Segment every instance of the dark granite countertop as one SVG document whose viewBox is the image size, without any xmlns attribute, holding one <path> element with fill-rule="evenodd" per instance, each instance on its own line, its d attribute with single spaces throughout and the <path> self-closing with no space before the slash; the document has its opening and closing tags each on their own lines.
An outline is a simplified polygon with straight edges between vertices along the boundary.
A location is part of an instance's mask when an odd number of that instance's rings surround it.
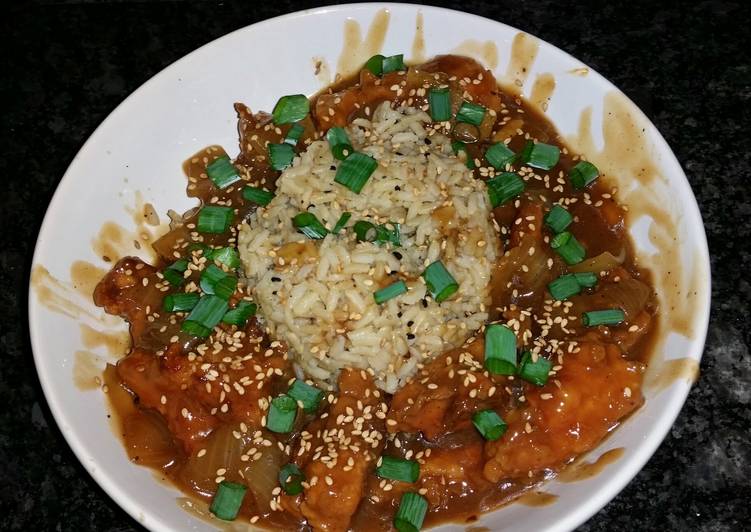
<svg viewBox="0 0 751 532">
<path fill-rule="evenodd" d="M 699 379 L 672 431 L 642 472 L 608 505 L 580 528 L 585 531 L 636 530 L 723 531 L 749 527 L 751 492 L 751 323 L 750 248 L 751 179 L 751 9 L 741 0 L 692 2 L 678 1 L 581 2 L 468 0 L 441 4 L 506 22 L 548 41 L 588 63 L 626 92 L 654 121 L 681 161 L 697 196 L 705 222 L 712 257 L 713 285 L 712 319 Z M 0 173 L 7 186 L 0 211 L 0 351 L 0 503 L 3 530 L 136 530 L 139 526 L 105 495 L 78 463 L 55 425 L 38 383 L 29 346 L 26 313 L 26 289 L 34 241 L 48 201 L 73 156 L 93 130 L 124 97 L 165 66 L 204 43 L 250 23 L 316 4 L 278 0 L 271 2 L 187 1 L 37 2 L 4 9 L 0 25 L 2 76 L 0 83 L 2 114 Z"/>
</svg>

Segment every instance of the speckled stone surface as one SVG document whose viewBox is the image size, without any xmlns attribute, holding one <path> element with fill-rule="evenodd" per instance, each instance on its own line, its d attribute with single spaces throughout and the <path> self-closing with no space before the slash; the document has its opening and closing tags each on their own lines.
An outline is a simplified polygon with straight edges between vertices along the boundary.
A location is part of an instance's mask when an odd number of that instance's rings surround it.
<svg viewBox="0 0 751 532">
<path fill-rule="evenodd" d="M 620 495 L 581 527 L 582 531 L 640 530 L 735 531 L 749 528 L 751 492 L 751 320 L 750 252 L 751 217 L 751 10 L 744 1 L 589 2 L 468 0 L 441 4 L 506 22 L 552 43 L 597 69 L 635 100 L 663 133 L 688 175 L 704 217 L 712 258 L 713 282 L 712 320 L 699 379 L 672 431 L 648 464 Z M 1 58 L 0 95 L 1 139 L 0 175 L 4 183 L 0 220 L 0 446 L 0 530 L 139 530 L 138 525 L 113 503 L 80 466 L 55 425 L 40 388 L 33 365 L 26 319 L 26 289 L 34 241 L 47 203 L 72 157 L 99 123 L 127 95 L 159 70 L 202 44 L 235 29 L 268 17 L 316 5 L 310 2 L 275 1 L 271 2 L 42 2 L 5 8 L 0 19 Z"/>
</svg>

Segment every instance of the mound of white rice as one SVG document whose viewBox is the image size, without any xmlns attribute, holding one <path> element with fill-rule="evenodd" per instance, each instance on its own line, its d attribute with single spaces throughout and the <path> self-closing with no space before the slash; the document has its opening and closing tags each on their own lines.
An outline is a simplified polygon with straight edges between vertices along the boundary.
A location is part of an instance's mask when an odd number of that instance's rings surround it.
<svg viewBox="0 0 751 532">
<path fill-rule="evenodd" d="M 373 156 L 380 164 L 359 195 L 333 181 L 339 161 L 335 160 L 326 141 L 316 141 L 279 177 L 276 195 L 266 208 L 259 208 L 242 228 L 239 239 L 239 251 L 262 318 L 273 336 L 287 343 L 292 357 L 306 375 L 330 389 L 341 367 L 372 368 L 379 387 L 392 393 L 414 372 L 418 363 L 460 344 L 487 319 L 490 273 L 500 251 L 485 187 L 453 153 L 448 138 L 427 127 L 431 117 L 415 108 L 392 109 L 386 101 L 375 110 L 372 120 L 358 119 L 347 129 L 355 149 Z M 430 297 L 420 276 L 427 264 L 440 259 L 459 284 L 459 292 L 439 305 Z M 358 219 L 378 223 L 401 223 L 401 246 L 357 241 L 351 228 Z M 353 213 L 348 225 L 337 235 L 330 234 L 321 240 L 310 240 L 295 229 L 291 218 L 307 209 L 331 230 L 344 211 Z M 400 279 L 406 281 L 409 291 L 379 306 L 374 302 L 373 292 Z"/>
</svg>

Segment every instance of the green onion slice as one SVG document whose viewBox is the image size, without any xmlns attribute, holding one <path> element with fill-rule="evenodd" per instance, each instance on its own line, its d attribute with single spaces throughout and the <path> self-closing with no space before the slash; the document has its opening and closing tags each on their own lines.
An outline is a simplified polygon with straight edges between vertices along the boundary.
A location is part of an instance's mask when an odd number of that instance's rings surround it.
<svg viewBox="0 0 751 532">
<path fill-rule="evenodd" d="M 570 232 L 565 231 L 556 235 L 550 242 L 551 247 L 559 254 L 568 265 L 573 265 L 582 261 L 586 255 L 585 249 L 583 247 Z"/>
<path fill-rule="evenodd" d="M 213 294 L 227 301 L 234 292 L 237 284 L 237 278 L 228 274 L 214 264 L 209 264 L 201 273 L 200 282 L 200 286 L 204 293 L 209 294 Z"/>
<path fill-rule="evenodd" d="M 573 274 L 580 286 L 585 288 L 589 288 L 593 287 L 597 284 L 598 278 L 597 274 L 593 272 L 581 272 L 579 273 L 575 273 Z"/>
<path fill-rule="evenodd" d="M 287 433 L 291 431 L 295 421 L 297 413 L 297 403 L 293 398 L 287 395 L 280 395 L 272 400 L 269 409 L 266 422 L 266 428 L 277 433 Z"/>
<path fill-rule="evenodd" d="M 294 147 L 286 143 L 279 144 L 269 143 L 268 146 L 268 151 L 271 167 L 276 170 L 281 171 L 291 165 L 295 155 Z"/>
<path fill-rule="evenodd" d="M 484 439 L 491 441 L 499 439 L 507 430 L 507 425 L 499 415 L 493 410 L 489 409 L 475 412 L 472 417 L 472 422 Z"/>
<path fill-rule="evenodd" d="M 303 489 L 302 483 L 305 479 L 304 475 L 297 465 L 292 463 L 288 463 L 281 468 L 278 475 L 279 483 L 286 494 L 294 496 L 302 493 Z"/>
<path fill-rule="evenodd" d="M 544 218 L 545 223 L 554 233 L 559 233 L 565 230 L 573 221 L 572 215 L 563 207 L 561 205 L 555 204 Z"/>
<path fill-rule="evenodd" d="M 355 223 L 352 228 L 358 241 L 375 242 L 382 244 L 388 242 L 395 246 L 400 246 L 400 224 L 391 222 L 385 224 L 377 225 L 367 221 L 361 220 Z"/>
<path fill-rule="evenodd" d="M 438 122 L 447 121 L 451 119 L 451 104 L 450 91 L 449 87 L 434 88 L 428 90 L 428 99 L 430 114 L 433 121 Z"/>
<path fill-rule="evenodd" d="M 494 208 L 507 202 L 514 198 L 523 192 L 525 188 L 524 182 L 520 176 L 514 173 L 508 172 L 504 172 L 486 181 L 491 206 Z"/>
<path fill-rule="evenodd" d="M 600 173 L 596 166 L 587 161 L 580 161 L 569 171 L 569 179 L 574 189 L 579 190 L 585 188 L 599 177 Z"/>
<path fill-rule="evenodd" d="M 418 462 L 414 460 L 408 460 L 390 456 L 381 456 L 381 464 L 377 467 L 375 471 L 378 476 L 382 478 L 399 481 L 413 483 L 417 481 L 419 477 L 420 467 Z"/>
<path fill-rule="evenodd" d="M 242 264 L 237 249 L 228 245 L 226 247 L 216 248 L 205 254 L 210 259 L 225 265 L 231 269 L 236 269 Z"/>
<path fill-rule="evenodd" d="M 566 274 L 559 277 L 550 283 L 548 285 L 548 289 L 552 297 L 556 300 L 565 300 L 574 295 L 580 294 L 581 286 L 573 274 Z"/>
<path fill-rule="evenodd" d="M 451 145 L 453 151 L 455 155 L 459 156 L 460 152 L 464 153 L 466 160 L 465 165 L 470 169 L 475 169 L 475 164 L 468 151 L 465 143 L 461 141 L 452 141 Z"/>
<path fill-rule="evenodd" d="M 275 125 L 287 124 L 300 121 L 306 117 L 309 112 L 309 101 L 307 97 L 301 94 L 284 96 L 279 99 L 272 112 L 273 120 Z"/>
<path fill-rule="evenodd" d="M 293 219 L 293 225 L 302 233 L 306 236 L 312 239 L 323 239 L 329 232 L 313 213 L 309 212 L 303 212 L 296 215 Z"/>
<path fill-rule="evenodd" d="M 344 212 L 340 217 L 333 228 L 331 232 L 334 234 L 338 234 L 345 226 L 350 219 L 353 213 L 348 212 Z"/>
<path fill-rule="evenodd" d="M 191 336 L 197 337 L 204 338 L 208 337 L 211 333 L 211 329 L 197 322 L 193 321 L 185 320 L 181 326 L 181 330 Z"/>
<path fill-rule="evenodd" d="M 407 492 L 402 495 L 399 507 L 395 515 L 393 523 L 398 532 L 416 532 L 420 530 L 423 524 L 428 507 L 427 499 L 417 493 Z"/>
<path fill-rule="evenodd" d="M 287 132 L 283 141 L 285 143 L 294 146 L 298 143 L 305 129 L 303 125 L 299 123 L 294 123 Z"/>
<path fill-rule="evenodd" d="M 516 346 L 516 336 L 512 330 L 505 325 L 497 324 L 491 324 L 486 327 L 485 334 L 485 360 L 484 364 L 487 370 L 493 374 L 512 375 L 516 372 L 517 359 Z"/>
<path fill-rule="evenodd" d="M 376 169 L 378 165 L 377 161 L 372 157 L 363 153 L 357 152 L 352 152 L 339 164 L 334 181 L 346 187 L 353 192 L 359 194 L 367 181 Z"/>
<path fill-rule="evenodd" d="M 368 59 L 364 66 L 366 68 L 377 77 L 381 77 L 383 73 L 383 63 L 384 59 L 385 59 L 383 55 L 377 54 Z"/>
<path fill-rule="evenodd" d="M 422 274 L 428 290 L 438 304 L 450 297 L 459 290 L 459 286 L 456 280 L 448 271 L 440 260 L 431 263 Z"/>
<path fill-rule="evenodd" d="M 242 179 L 236 169 L 231 162 L 229 156 L 223 156 L 216 159 L 208 165 L 206 169 L 208 176 L 218 189 L 224 189 Z"/>
<path fill-rule="evenodd" d="M 234 216 L 234 211 L 232 207 L 219 206 L 215 205 L 206 205 L 200 211 L 198 215 L 197 226 L 197 232 L 219 234 L 226 232 L 231 226 Z"/>
<path fill-rule="evenodd" d="M 483 106 L 466 101 L 464 101 L 461 105 L 457 113 L 456 118 L 457 122 L 463 122 L 478 126 L 482 123 L 486 110 Z"/>
<path fill-rule="evenodd" d="M 223 480 L 219 485 L 210 506 L 210 512 L 220 519 L 228 521 L 234 521 L 238 514 L 248 487 L 241 484 Z"/>
<path fill-rule="evenodd" d="M 407 287 L 404 281 L 400 280 L 389 285 L 373 293 L 375 302 L 380 305 L 398 296 L 407 292 Z"/>
<path fill-rule="evenodd" d="M 485 151 L 485 158 L 496 170 L 504 170 L 508 165 L 512 164 L 516 157 L 516 154 L 508 148 L 506 144 L 500 142 L 492 145 Z"/>
<path fill-rule="evenodd" d="M 392 56 L 384 57 L 382 63 L 382 72 L 384 75 L 393 72 L 401 71 L 402 70 L 407 70 L 403 60 L 403 54 L 398 54 Z"/>
<path fill-rule="evenodd" d="M 234 308 L 227 311 L 222 318 L 222 322 L 230 325 L 234 325 L 238 327 L 243 327 L 247 322 L 250 317 L 254 316 L 257 310 L 257 305 L 251 302 L 240 300 Z"/>
<path fill-rule="evenodd" d="M 186 318 L 181 327 L 183 331 L 195 336 L 204 337 L 208 336 L 215 326 L 219 324 L 228 308 L 227 301 L 215 295 L 204 295 L 199 300 L 197 304 Z"/>
<path fill-rule="evenodd" d="M 287 395 L 302 405 L 303 410 L 307 413 L 314 413 L 318 408 L 320 403 L 324 396 L 324 392 L 321 390 L 313 386 L 308 384 L 302 380 L 296 379 L 288 390 Z"/>
<path fill-rule="evenodd" d="M 326 137 L 333 155 L 336 159 L 341 160 L 346 159 L 348 155 L 354 153 L 354 151 L 346 131 L 344 128 L 338 127 L 332 127 L 327 132 Z"/>
<path fill-rule="evenodd" d="M 264 190 L 260 188 L 250 186 L 246 186 L 243 190 L 243 198 L 248 201 L 255 203 L 262 206 L 266 206 L 274 197 L 274 193 L 269 191 Z"/>
<path fill-rule="evenodd" d="M 618 325 L 624 321 L 625 321 L 625 314 L 623 310 L 619 309 L 606 309 L 604 310 L 597 310 L 583 313 L 582 320 L 583 325 L 590 327 L 601 325 Z"/>
<path fill-rule="evenodd" d="M 522 379 L 538 386 L 544 386 L 547 382 L 552 365 L 551 361 L 539 355 L 537 361 L 533 362 L 531 352 L 525 351 L 522 355 L 519 370 L 519 374 Z"/>
<path fill-rule="evenodd" d="M 196 291 L 191 293 L 185 293 L 171 294 L 164 297 L 163 304 L 163 309 L 167 312 L 183 312 L 192 310 L 199 301 L 200 296 Z"/>
<path fill-rule="evenodd" d="M 520 154 L 521 162 L 528 166 L 544 170 L 550 170 L 558 163 L 560 155 L 560 150 L 557 146 L 540 143 L 536 143 L 529 140 Z"/>
<path fill-rule="evenodd" d="M 173 286 L 180 286 L 185 280 L 183 273 L 187 270 L 188 264 L 188 260 L 183 258 L 184 259 L 179 259 L 166 268 L 162 273 L 163 277 Z"/>
</svg>

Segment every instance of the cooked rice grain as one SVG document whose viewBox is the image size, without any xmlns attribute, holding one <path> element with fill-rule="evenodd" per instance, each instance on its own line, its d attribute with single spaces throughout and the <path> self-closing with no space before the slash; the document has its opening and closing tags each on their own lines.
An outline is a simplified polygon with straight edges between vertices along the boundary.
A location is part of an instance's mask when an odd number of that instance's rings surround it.
<svg viewBox="0 0 751 532">
<path fill-rule="evenodd" d="M 262 318 L 272 335 L 288 344 L 291 356 L 306 374 L 327 388 L 333 387 L 338 370 L 346 366 L 373 370 L 379 388 L 392 393 L 415 372 L 417 364 L 461 343 L 486 321 L 490 275 L 499 251 L 485 186 L 452 153 L 449 138 L 425 128 L 431 117 L 416 108 L 392 109 L 387 102 L 377 107 L 372 120 L 356 119 L 347 130 L 355 148 L 376 158 L 380 164 L 359 195 L 334 182 L 337 164 L 325 140 L 313 142 L 278 179 L 276 197 L 264 208 L 259 208 L 242 228 L 239 239 L 240 254 Z M 459 292 L 439 305 L 428 296 L 421 274 L 427 264 L 440 259 L 460 284 Z M 353 213 L 347 227 L 338 234 L 314 242 L 297 232 L 290 220 L 304 210 L 312 211 L 330 230 L 344 211 Z M 401 224 L 401 247 L 356 241 L 351 227 L 358 219 L 380 224 L 394 222 Z M 372 293 L 400 279 L 406 282 L 409 292 L 377 306 Z"/>
</svg>

